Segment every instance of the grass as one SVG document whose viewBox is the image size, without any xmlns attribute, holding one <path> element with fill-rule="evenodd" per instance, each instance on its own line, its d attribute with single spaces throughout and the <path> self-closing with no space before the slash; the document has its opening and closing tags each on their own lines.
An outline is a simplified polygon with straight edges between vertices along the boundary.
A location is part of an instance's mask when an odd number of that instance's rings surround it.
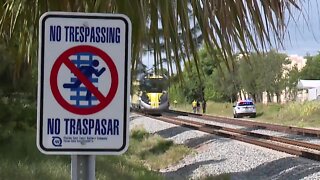
<svg viewBox="0 0 320 180">
<path fill-rule="evenodd" d="M 37 149 L 35 142 L 35 131 L 31 131 L 27 132 L 17 132 L 11 137 L 1 142 L 0 155 L 0 179 L 8 180 L 29 179 L 44 179 L 48 180 L 63 179 L 70 179 L 70 173 L 69 175 L 70 167 L 70 159 L 66 156 L 46 156 L 40 153 Z"/>
<path fill-rule="evenodd" d="M 96 179 L 99 180 L 116 179 L 120 180 L 133 179 L 163 179 L 163 177 L 157 172 L 149 170 L 159 169 L 167 166 L 172 163 L 175 163 L 193 151 L 181 145 L 174 145 L 171 141 L 167 141 L 156 135 L 148 134 L 145 130 L 141 129 L 134 129 L 131 133 L 129 149 L 126 153 L 120 156 L 96 156 Z M 39 179 L 54 180 L 58 179 L 61 180 L 70 179 L 70 156 L 45 155 L 40 153 L 37 148 L 35 142 L 35 130 L 31 130 L 26 132 L 17 132 L 11 137 L 1 141 L 0 156 L 0 180 L 11 180 L 30 179 L 35 180 Z"/>
<path fill-rule="evenodd" d="M 320 128 L 320 102 L 316 101 L 310 101 L 308 102 L 292 102 L 285 104 L 280 104 L 274 103 L 264 104 L 260 103 L 256 104 L 257 114 L 256 118 L 250 120 L 255 120 L 263 122 L 295 126 L 300 127 L 309 127 Z M 218 103 L 209 101 L 207 104 L 207 114 L 229 117 L 233 117 L 232 107 L 233 103 Z M 191 104 L 189 105 L 184 104 L 180 104 L 174 109 L 179 109 L 179 110 L 191 112 Z"/>
<path fill-rule="evenodd" d="M 271 122 L 284 124 L 287 125 L 292 125 L 300 127 L 320 127 L 320 123 L 319 119 L 320 115 L 320 102 L 315 101 L 311 101 L 309 102 L 295 102 L 288 104 L 284 105 L 279 109 L 278 113 L 271 118 L 270 119 Z"/>
<path fill-rule="evenodd" d="M 176 145 L 171 141 L 166 140 L 162 138 L 158 135 L 154 135 L 150 136 L 145 130 L 141 128 L 136 128 L 131 133 L 131 137 L 135 137 L 130 140 L 130 146 L 128 147 L 133 147 L 128 150 L 128 158 L 135 162 L 139 162 L 147 165 L 150 169 L 154 170 L 158 170 L 167 167 L 168 165 L 176 163 L 184 157 L 192 152 L 192 150 L 182 145 Z"/>
</svg>

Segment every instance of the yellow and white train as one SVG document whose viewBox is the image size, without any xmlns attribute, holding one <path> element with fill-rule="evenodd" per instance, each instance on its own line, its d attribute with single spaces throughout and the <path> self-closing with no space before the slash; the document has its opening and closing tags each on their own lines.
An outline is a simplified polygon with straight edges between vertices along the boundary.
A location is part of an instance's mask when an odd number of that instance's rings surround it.
<svg viewBox="0 0 320 180">
<path fill-rule="evenodd" d="M 169 108 L 169 103 L 168 84 L 168 80 L 166 77 L 158 75 L 148 75 L 143 78 L 140 82 L 139 87 L 138 98 L 134 98 L 137 100 L 132 99 L 133 107 L 139 109 L 143 112 L 149 114 L 156 114 L 161 115 L 165 110 L 166 112 Z"/>
</svg>

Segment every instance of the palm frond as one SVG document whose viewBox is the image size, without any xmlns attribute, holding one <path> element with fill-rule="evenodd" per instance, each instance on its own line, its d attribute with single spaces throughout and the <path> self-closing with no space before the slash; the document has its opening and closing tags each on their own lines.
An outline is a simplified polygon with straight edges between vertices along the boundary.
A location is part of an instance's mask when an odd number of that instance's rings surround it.
<svg viewBox="0 0 320 180">
<path fill-rule="evenodd" d="M 18 73 L 22 62 L 26 61 L 30 64 L 35 63 L 37 54 L 38 28 L 38 22 L 39 18 L 44 12 L 51 11 L 95 12 L 104 13 L 120 13 L 125 14 L 131 19 L 133 27 L 132 36 L 132 66 L 134 70 L 140 59 L 142 46 L 145 44 L 152 44 L 154 52 L 154 62 L 160 69 L 163 68 L 163 58 L 167 59 L 168 64 L 167 68 L 173 73 L 173 64 L 175 64 L 177 74 L 182 72 L 181 61 L 185 63 L 185 68 L 188 68 L 188 62 L 194 59 L 200 76 L 198 64 L 199 59 L 197 53 L 197 42 L 193 39 L 197 39 L 196 28 L 200 31 L 203 42 L 208 49 L 219 49 L 214 56 L 222 56 L 227 67 L 231 72 L 234 62 L 232 58 L 235 51 L 242 53 L 246 53 L 253 50 L 255 51 L 264 50 L 276 43 L 281 43 L 286 31 L 286 16 L 290 14 L 292 8 L 299 8 L 300 5 L 298 0 L 194 0 L 187 1 L 183 0 L 151 0 L 147 1 L 143 0 L 48 0 L 44 1 L 34 0 L 0 0 L 0 39 L 17 52 L 17 57 L 15 61 Z M 171 57 L 173 53 L 174 58 Z"/>
</svg>

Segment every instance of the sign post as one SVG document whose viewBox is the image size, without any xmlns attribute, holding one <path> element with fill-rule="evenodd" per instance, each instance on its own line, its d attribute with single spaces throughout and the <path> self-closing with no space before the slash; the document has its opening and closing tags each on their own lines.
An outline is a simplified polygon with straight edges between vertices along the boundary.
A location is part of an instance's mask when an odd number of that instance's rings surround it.
<svg viewBox="0 0 320 180">
<path fill-rule="evenodd" d="M 95 178 L 95 156 L 93 155 L 72 155 L 71 158 L 71 180 L 94 180 Z"/>
<path fill-rule="evenodd" d="M 37 147 L 44 154 L 61 154 L 72 155 L 72 179 L 90 179 L 94 178 L 95 155 L 118 155 L 124 153 L 128 147 L 128 128 L 130 80 L 131 30 L 131 22 L 127 16 L 119 14 L 79 13 L 59 12 L 49 12 L 42 15 L 39 22 L 39 48 L 38 81 L 37 134 Z"/>
</svg>

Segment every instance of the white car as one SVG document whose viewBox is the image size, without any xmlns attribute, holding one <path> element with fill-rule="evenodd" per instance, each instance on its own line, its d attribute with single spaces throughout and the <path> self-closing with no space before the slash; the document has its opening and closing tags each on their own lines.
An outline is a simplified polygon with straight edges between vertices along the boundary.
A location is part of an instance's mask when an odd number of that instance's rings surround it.
<svg viewBox="0 0 320 180">
<path fill-rule="evenodd" d="M 233 112 L 234 118 L 240 118 L 244 116 L 249 116 L 253 118 L 256 117 L 256 108 L 254 104 L 251 100 L 242 100 L 238 102 L 233 107 Z"/>
</svg>

